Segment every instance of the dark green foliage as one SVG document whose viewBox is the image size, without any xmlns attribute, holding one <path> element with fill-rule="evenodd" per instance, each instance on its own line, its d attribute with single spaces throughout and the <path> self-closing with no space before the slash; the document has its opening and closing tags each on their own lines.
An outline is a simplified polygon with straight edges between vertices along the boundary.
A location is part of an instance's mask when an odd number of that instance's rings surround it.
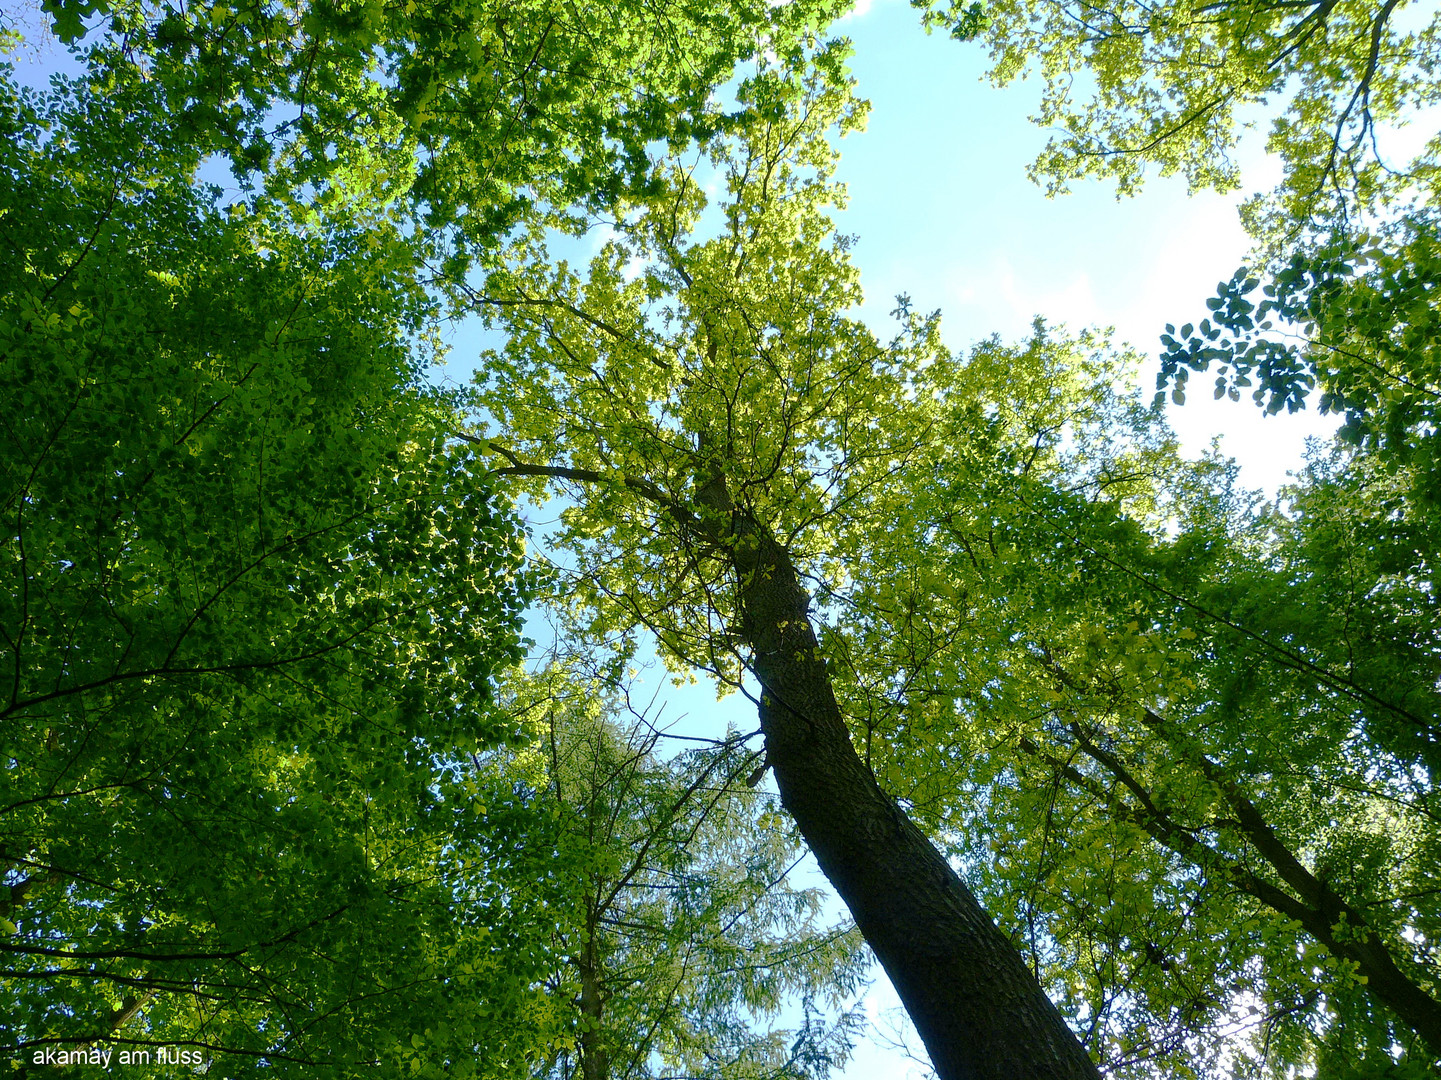
<svg viewBox="0 0 1441 1080">
<path fill-rule="evenodd" d="M 246 213 L 220 214 L 190 179 L 191 151 L 145 85 L 101 99 L 76 86 L 33 96 L 5 82 L 0 195 L 0 656 L 0 858 L 8 893 L 0 926 L 0 1005 L 17 1062 L 37 1048 L 93 1043 L 197 1046 L 229 1076 L 275 1067 L 292 1077 L 406 1069 L 426 1039 L 425 1075 L 452 1056 L 479 1072 L 522 1060 L 545 1022 L 518 1018 L 544 951 L 531 922 L 548 886 L 504 814 L 489 824 L 482 806 L 497 775 L 454 764 L 519 734 L 490 704 L 490 679 L 520 655 L 521 551 L 514 520 L 447 437 L 447 404 L 418 383 L 416 335 L 425 331 L 427 301 L 411 280 L 408 248 L 382 221 L 336 215 L 323 229 L 298 234 Z"/>
</svg>

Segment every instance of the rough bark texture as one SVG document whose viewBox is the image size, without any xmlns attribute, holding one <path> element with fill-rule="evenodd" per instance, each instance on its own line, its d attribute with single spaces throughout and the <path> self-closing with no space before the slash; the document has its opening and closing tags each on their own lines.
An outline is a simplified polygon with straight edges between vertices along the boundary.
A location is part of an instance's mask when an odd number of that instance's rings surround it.
<svg viewBox="0 0 1441 1080">
<path fill-rule="evenodd" d="M 1099 1073 L 1023 961 L 935 847 L 881 788 L 855 751 L 839 710 L 809 617 L 809 600 L 786 549 L 738 512 L 733 517 L 742 635 L 754 651 L 754 670 L 762 688 L 760 718 L 782 801 L 797 823 L 825 875 L 848 906 L 866 940 L 886 970 L 919 1033 L 941 1080 L 1051 1080 L 1099 1077 Z"/>
</svg>

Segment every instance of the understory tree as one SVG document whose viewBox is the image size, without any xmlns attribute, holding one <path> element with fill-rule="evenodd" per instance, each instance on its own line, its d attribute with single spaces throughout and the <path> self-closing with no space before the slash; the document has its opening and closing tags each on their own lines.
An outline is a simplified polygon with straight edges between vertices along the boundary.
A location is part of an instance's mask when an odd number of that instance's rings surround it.
<svg viewBox="0 0 1441 1080">
<path fill-rule="evenodd" d="M 520 752 L 538 765 L 539 786 L 529 794 L 541 812 L 557 819 L 558 846 L 571 873 L 571 921 L 559 931 L 553 949 L 563 962 L 545 982 L 551 997 L 576 1002 L 573 1036 L 557 1045 L 541 1075 L 562 1080 L 644 1080 L 677 1074 L 711 1080 L 820 1080 L 845 1062 L 860 1019 L 855 1008 L 846 1008 L 867 968 L 855 929 L 821 923 L 820 889 L 796 889 L 790 882 L 805 853 L 792 824 L 754 781 L 762 754 L 748 746 L 755 735 L 731 731 L 721 740 L 689 739 L 689 749 L 663 757 L 668 737 L 642 714 L 629 713 L 621 693 L 592 677 L 553 668 L 512 682 L 508 705 L 541 731 L 537 744 Z"/>
</svg>

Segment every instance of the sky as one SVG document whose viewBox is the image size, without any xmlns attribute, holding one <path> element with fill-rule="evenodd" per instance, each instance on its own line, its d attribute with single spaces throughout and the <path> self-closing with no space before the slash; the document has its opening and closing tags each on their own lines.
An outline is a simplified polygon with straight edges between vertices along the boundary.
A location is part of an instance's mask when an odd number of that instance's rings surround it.
<svg viewBox="0 0 1441 1080">
<path fill-rule="evenodd" d="M 1072 193 L 1052 200 L 1026 178 L 1024 170 L 1048 136 L 1029 121 L 1040 92 L 1034 81 L 997 89 L 982 80 L 987 58 L 979 47 L 924 33 L 908 0 L 863 0 L 835 29 L 855 41 L 851 69 L 872 109 L 867 130 L 844 139 L 839 177 L 849 185 L 850 202 L 837 223 L 859 239 L 853 252 L 868 297 L 862 313 L 887 338 L 894 295 L 908 292 L 918 310 L 941 309 L 947 342 L 955 349 L 988 337 L 1021 338 L 1037 315 L 1072 328 L 1109 327 L 1146 357 L 1137 379 L 1148 395 L 1154 386 L 1158 336 L 1166 322 L 1199 321 L 1207 297 L 1244 262 L 1249 245 L 1236 211 L 1243 195 L 1273 186 L 1279 170 L 1266 156 L 1259 132 L 1241 146 L 1242 192 L 1188 194 L 1181 179 L 1152 179 L 1138 196 L 1118 201 L 1111 183 L 1077 182 Z M 1333 428 L 1314 413 L 1268 417 L 1249 403 L 1212 402 L 1201 379 L 1184 407 L 1168 406 L 1168 417 L 1189 453 L 1200 453 L 1214 440 L 1240 462 L 1242 484 L 1272 491 L 1300 464 L 1304 439 Z M 754 708 L 741 696 L 719 702 L 707 684 L 675 689 L 661 672 L 651 671 L 632 695 L 642 700 L 654 688 L 663 717 L 682 721 L 676 730 L 719 735 L 729 721 L 746 730 L 755 726 Z M 843 1080 L 904 1080 L 925 1074 L 901 1053 L 874 1042 L 858 1048 Z M 18 76 L 36 82 L 65 62 L 56 49 L 40 49 L 19 56 Z M 866 1009 L 885 1031 L 900 1003 L 879 971 Z M 461 379 L 475 361 L 480 341 L 468 328 L 454 334 L 450 375 Z"/>
</svg>

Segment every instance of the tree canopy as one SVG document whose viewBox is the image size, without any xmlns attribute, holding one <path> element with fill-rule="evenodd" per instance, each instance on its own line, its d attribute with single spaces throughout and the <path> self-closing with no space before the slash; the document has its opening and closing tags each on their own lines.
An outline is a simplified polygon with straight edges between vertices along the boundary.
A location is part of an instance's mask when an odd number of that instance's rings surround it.
<svg viewBox="0 0 1441 1080">
<path fill-rule="evenodd" d="M 360 196 L 418 223 L 412 241 L 449 261 L 449 275 L 490 252 L 499 235 L 537 211 L 562 216 L 603 208 L 622 193 L 644 187 L 650 143 L 680 146 L 707 135 L 727 121 L 708 101 L 735 67 L 764 48 L 787 53 L 843 8 L 837 1 L 694 3 L 665 9 L 634 2 L 578 5 L 450 0 L 442 3 L 255 0 L 233 5 L 140 0 L 46 0 L 57 32 L 68 41 L 85 41 L 103 87 L 148 83 L 158 89 L 179 133 L 198 156 L 221 155 L 250 187 L 302 214 L 323 211 L 332 199 Z"/>
<path fill-rule="evenodd" d="M 4 1008 L 20 1051 L 196 1047 L 228 1075 L 560 1077 L 822 1077 L 846 1056 L 861 954 L 788 876 L 804 843 L 895 985 L 940 1077 L 1431 1076 L 1441 1061 L 1436 889 L 1438 710 L 1434 148 L 1398 171 L 1375 152 L 1375 130 L 1435 101 L 1435 26 L 1411 27 L 1402 4 L 1253 3 L 1101 9 L 1015 3 L 926 6 L 926 21 L 991 46 L 1002 82 L 1036 65 L 1048 84 L 1041 119 L 1063 129 L 1034 169 L 1056 187 L 1099 173 L 1134 191 L 1148 166 L 1224 189 L 1242 108 L 1274 102 L 1283 185 L 1249 210 L 1258 266 L 1221 283 L 1203 322 L 1168 325 L 1153 404 L 1130 392 L 1137 359 L 1100 336 L 1037 324 L 1025 341 L 948 345 L 939 318 L 898 297 L 888 335 L 863 320 L 851 239 L 835 230 L 837 147 L 867 116 L 826 27 L 841 5 L 186 4 L 55 0 L 46 9 L 88 66 L 42 92 L 1 79 L 0 468 L 0 594 Z M 1216 396 L 1343 413 L 1342 432 L 1273 503 L 1242 491 L 1228 462 L 1180 455 L 1161 410 L 1213 367 Z M 686 754 L 662 754 L 656 729 L 619 708 L 624 669 L 647 638 L 679 678 L 698 671 L 755 701 L 758 731 L 719 731 Z M 475 313 L 503 335 L 466 393 L 429 382 L 444 318 Z M 537 601 L 554 612 L 557 641 L 526 642 L 521 617 Z M 557 527 L 528 537 L 519 510 L 556 498 Z M 586 266 L 552 253 L 603 223 Z M 241 188 L 230 200 L 198 179 L 223 161 Z M 539 664 L 544 652 L 586 658 L 571 672 Z M 800 1001 L 800 1027 L 774 1028 L 786 1001 Z"/>
<path fill-rule="evenodd" d="M 1280 1069 L 1308 1060 L 1429 1069 L 1438 1045 L 1434 967 L 1411 943 L 1426 936 L 1430 786 L 1418 780 L 1435 727 L 1434 638 L 1417 590 L 1362 585 L 1360 561 L 1380 553 L 1339 461 L 1292 495 L 1292 517 L 1246 502 L 1219 463 L 1181 461 L 1157 417 L 1117 391 L 1128 362 L 1095 339 L 1068 340 L 1042 328 L 1021 348 L 991 343 L 957 356 L 940 344 L 937 323 L 898 304 L 898 336 L 884 344 L 844 312 L 859 297 L 845 247 L 825 219 L 831 151 L 814 126 L 855 116 L 839 88 L 776 73 L 743 88 L 768 119 L 712 150 L 726 190 L 718 236 L 701 238 L 702 187 L 679 162 L 666 169 L 673 192 L 626 215 L 584 275 L 525 245 L 473 300 L 507 329 L 507 349 L 486 361 L 482 399 L 498 474 L 564 483 L 573 501 L 557 541 L 576 559 L 576 597 L 602 628 L 647 626 L 679 666 L 700 665 L 737 687 L 755 673 L 771 759 L 785 802 L 806 830 L 803 778 L 789 789 L 772 699 L 813 722 L 824 701 L 787 705 L 806 680 L 776 660 L 820 649 L 826 684 L 869 771 L 912 818 L 932 828 L 1014 935 L 1095 1056 L 1114 1070 L 1192 1069 L 1226 1051 Z M 843 862 L 826 865 L 821 825 L 806 836 L 896 983 L 943 1075 L 1002 1075 L 1019 1067 L 997 1043 L 945 1057 L 945 1034 L 925 1028 L 924 1006 L 906 998 L 904 961 L 889 957 Z M 789 616 L 765 607 L 766 582 L 798 590 Z M 787 638 L 787 618 L 815 624 L 815 638 Z M 833 785 L 820 798 L 832 818 L 847 797 Z"/>
</svg>

